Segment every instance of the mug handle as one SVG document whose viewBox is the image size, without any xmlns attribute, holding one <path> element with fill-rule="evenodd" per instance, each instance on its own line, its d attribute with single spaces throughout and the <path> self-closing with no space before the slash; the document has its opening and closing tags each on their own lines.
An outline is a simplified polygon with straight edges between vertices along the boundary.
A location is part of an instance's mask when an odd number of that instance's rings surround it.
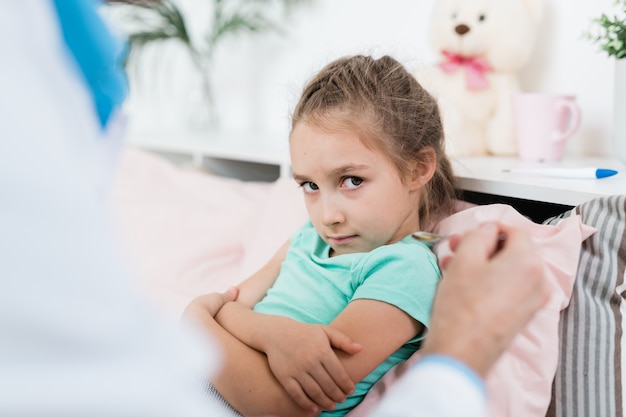
<svg viewBox="0 0 626 417">
<path fill-rule="evenodd" d="M 553 142 L 560 142 L 564 141 L 576 132 L 579 127 L 581 119 L 581 112 L 579 106 L 573 101 L 566 99 L 562 99 L 557 102 L 557 114 L 561 114 L 567 110 L 570 116 L 569 119 L 569 124 L 565 131 L 560 131 L 555 132 L 553 138 Z"/>
</svg>

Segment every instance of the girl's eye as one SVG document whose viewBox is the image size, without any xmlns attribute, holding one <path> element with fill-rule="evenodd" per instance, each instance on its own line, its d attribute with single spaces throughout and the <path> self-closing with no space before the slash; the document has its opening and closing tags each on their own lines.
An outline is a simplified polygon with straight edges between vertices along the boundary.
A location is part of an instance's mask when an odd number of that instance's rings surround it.
<svg viewBox="0 0 626 417">
<path fill-rule="evenodd" d="M 350 189 L 355 189 L 361 186 L 364 180 L 358 177 L 346 177 L 343 181 L 343 185 Z"/>
<path fill-rule="evenodd" d="M 318 190 L 318 186 L 315 183 L 311 182 L 303 182 L 300 186 L 302 187 L 305 193 L 312 193 Z"/>
<path fill-rule="evenodd" d="M 478 21 L 481 22 L 485 21 L 486 17 L 484 14 L 481 14 L 480 16 L 479 14 Z"/>
<path fill-rule="evenodd" d="M 457 14 L 458 13 L 454 12 L 451 14 L 451 18 L 454 20 L 456 20 L 457 16 Z"/>
</svg>

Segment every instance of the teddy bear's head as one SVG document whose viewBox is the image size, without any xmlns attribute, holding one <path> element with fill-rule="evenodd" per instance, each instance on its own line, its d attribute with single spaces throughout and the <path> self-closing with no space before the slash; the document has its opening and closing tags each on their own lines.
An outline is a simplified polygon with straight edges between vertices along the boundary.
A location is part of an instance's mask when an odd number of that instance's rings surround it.
<svg viewBox="0 0 626 417">
<path fill-rule="evenodd" d="M 466 58 L 480 58 L 486 60 L 495 71 L 514 72 L 522 68 L 529 58 L 533 48 L 537 26 L 541 17 L 542 7 L 541 0 L 435 0 L 432 18 L 430 24 L 430 39 L 435 52 L 443 57 L 444 53 L 457 55 Z"/>
</svg>

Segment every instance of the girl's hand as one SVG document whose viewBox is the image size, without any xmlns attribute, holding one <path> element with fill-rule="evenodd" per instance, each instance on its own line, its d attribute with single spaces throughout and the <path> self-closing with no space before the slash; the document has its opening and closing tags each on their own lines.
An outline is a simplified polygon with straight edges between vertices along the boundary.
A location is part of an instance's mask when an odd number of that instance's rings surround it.
<svg viewBox="0 0 626 417">
<path fill-rule="evenodd" d="M 238 294 L 238 290 L 235 286 L 229 289 L 224 293 L 210 293 L 201 295 L 193 299 L 189 305 L 185 309 L 183 313 L 183 317 L 193 317 L 197 318 L 208 315 L 214 318 L 225 303 L 232 301 L 236 301 Z"/>
<path fill-rule="evenodd" d="M 340 350 L 348 354 L 355 354 L 361 350 L 361 346 L 353 342 L 345 335 L 339 331 L 328 326 L 301 323 L 284 317 L 273 316 L 271 327 L 265 350 L 270 368 L 279 382 L 296 403 L 304 409 L 311 409 L 316 406 L 322 409 L 331 410 L 335 408 L 335 404 L 345 401 L 346 396 L 354 392 L 354 384 L 336 354 L 333 348 Z"/>
</svg>

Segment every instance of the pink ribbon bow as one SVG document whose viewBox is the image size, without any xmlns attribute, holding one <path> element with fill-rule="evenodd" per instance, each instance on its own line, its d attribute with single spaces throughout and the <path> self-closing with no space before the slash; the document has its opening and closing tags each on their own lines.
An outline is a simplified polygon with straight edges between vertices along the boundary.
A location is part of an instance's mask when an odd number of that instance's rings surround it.
<svg viewBox="0 0 626 417">
<path fill-rule="evenodd" d="M 445 72 L 450 73 L 455 71 L 460 67 L 465 66 L 466 82 L 468 89 L 473 90 L 478 90 L 488 88 L 489 83 L 485 75 L 486 72 L 492 70 L 492 68 L 488 62 L 481 58 L 471 57 L 467 57 L 444 50 L 442 53 L 446 59 L 438 65 Z"/>
</svg>

